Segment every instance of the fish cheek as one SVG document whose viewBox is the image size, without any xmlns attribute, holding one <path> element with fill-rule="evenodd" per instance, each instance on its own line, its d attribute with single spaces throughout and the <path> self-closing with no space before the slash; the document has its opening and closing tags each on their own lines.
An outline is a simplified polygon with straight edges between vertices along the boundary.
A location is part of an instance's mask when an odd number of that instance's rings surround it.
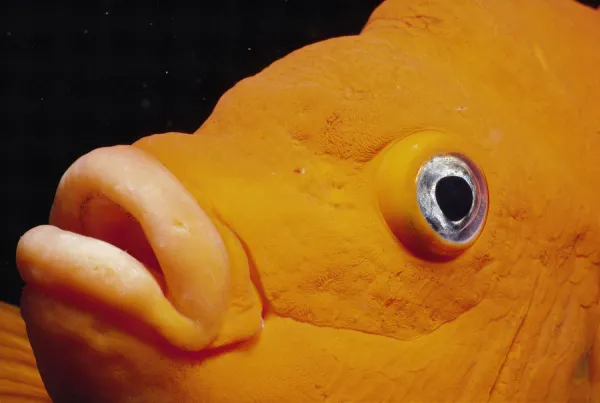
<svg viewBox="0 0 600 403">
<path fill-rule="evenodd" d="M 165 344 L 148 332 L 139 337 L 134 337 L 127 332 L 120 330 L 119 318 L 113 318 L 115 322 L 109 322 L 70 303 L 57 300 L 26 285 L 21 303 L 21 311 L 26 323 L 28 334 L 45 387 L 53 400 L 59 402 L 118 402 L 133 398 L 142 401 L 171 401 L 182 397 L 177 378 L 180 372 L 171 356 L 182 353 Z M 190 356 L 185 359 L 198 359 Z"/>
</svg>

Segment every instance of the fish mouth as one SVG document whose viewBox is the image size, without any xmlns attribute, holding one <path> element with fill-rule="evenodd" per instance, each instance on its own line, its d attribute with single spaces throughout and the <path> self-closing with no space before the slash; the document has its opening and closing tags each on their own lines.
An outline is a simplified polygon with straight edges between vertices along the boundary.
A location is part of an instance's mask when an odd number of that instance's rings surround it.
<svg viewBox="0 0 600 403">
<path fill-rule="evenodd" d="M 64 174 L 59 184 L 50 216 L 50 224 L 32 228 L 20 238 L 16 253 L 17 267 L 30 292 L 39 292 L 59 298 L 75 300 L 79 303 L 106 307 L 142 322 L 177 347 L 187 350 L 202 350 L 217 338 L 227 309 L 230 281 L 229 260 L 223 240 L 210 218 L 176 177 L 153 156 L 133 146 L 115 146 L 97 149 L 79 158 Z"/>
</svg>

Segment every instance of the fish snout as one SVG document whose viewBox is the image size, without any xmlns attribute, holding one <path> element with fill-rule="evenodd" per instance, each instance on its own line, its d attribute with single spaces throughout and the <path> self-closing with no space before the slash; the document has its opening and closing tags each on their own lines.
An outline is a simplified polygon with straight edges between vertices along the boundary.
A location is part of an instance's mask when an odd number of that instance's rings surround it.
<svg viewBox="0 0 600 403">
<path fill-rule="evenodd" d="M 95 150 L 79 158 L 64 174 L 59 184 L 50 217 L 50 224 L 33 228 L 22 236 L 17 247 L 17 267 L 30 292 L 42 293 L 56 298 L 77 301 L 78 306 L 102 306 L 146 325 L 176 347 L 187 350 L 200 350 L 211 344 L 219 334 L 227 308 L 230 288 L 230 265 L 224 242 L 211 219 L 177 178 L 153 156 L 132 146 L 115 146 Z"/>
</svg>

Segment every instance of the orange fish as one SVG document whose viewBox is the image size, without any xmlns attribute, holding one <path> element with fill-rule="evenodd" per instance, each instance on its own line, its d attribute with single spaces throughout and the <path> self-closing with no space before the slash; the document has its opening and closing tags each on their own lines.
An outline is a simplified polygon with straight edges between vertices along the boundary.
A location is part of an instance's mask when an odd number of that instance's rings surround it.
<svg viewBox="0 0 600 403">
<path fill-rule="evenodd" d="M 600 399 L 600 250 L 600 221 L 597 204 L 600 193 L 600 13 L 570 0 L 440 1 L 388 0 L 376 9 L 360 35 L 332 39 L 299 49 L 237 85 L 222 97 L 208 120 L 192 135 L 173 133 L 149 136 L 133 144 L 97 149 L 79 159 L 67 170 L 59 184 L 48 224 L 31 230 L 18 242 L 17 265 L 26 284 L 21 311 L 44 385 L 54 402 L 373 402 L 594 401 Z M 32 374 L 23 384 L 38 382 Z"/>
</svg>

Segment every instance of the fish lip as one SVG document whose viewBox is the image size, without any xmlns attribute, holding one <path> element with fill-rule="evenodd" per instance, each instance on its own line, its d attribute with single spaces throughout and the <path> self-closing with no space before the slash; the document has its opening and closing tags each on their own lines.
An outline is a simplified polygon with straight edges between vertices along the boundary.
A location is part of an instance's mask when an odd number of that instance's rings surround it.
<svg viewBox="0 0 600 403">
<path fill-rule="evenodd" d="M 24 281 L 35 289 L 66 295 L 70 293 L 83 295 L 96 303 L 141 320 L 174 345 L 185 350 L 200 350 L 209 345 L 218 335 L 228 303 L 229 291 L 229 260 L 222 238 L 207 215 L 176 177 L 151 155 L 132 146 L 113 146 L 94 150 L 80 158 L 65 172 L 59 184 L 50 216 L 50 224 L 34 228 L 23 235 L 17 246 L 17 266 Z M 100 194 L 126 210 L 137 220 L 158 261 L 164 277 L 164 283 L 133 255 L 91 234 L 86 234 L 82 217 L 85 203 Z"/>
</svg>

